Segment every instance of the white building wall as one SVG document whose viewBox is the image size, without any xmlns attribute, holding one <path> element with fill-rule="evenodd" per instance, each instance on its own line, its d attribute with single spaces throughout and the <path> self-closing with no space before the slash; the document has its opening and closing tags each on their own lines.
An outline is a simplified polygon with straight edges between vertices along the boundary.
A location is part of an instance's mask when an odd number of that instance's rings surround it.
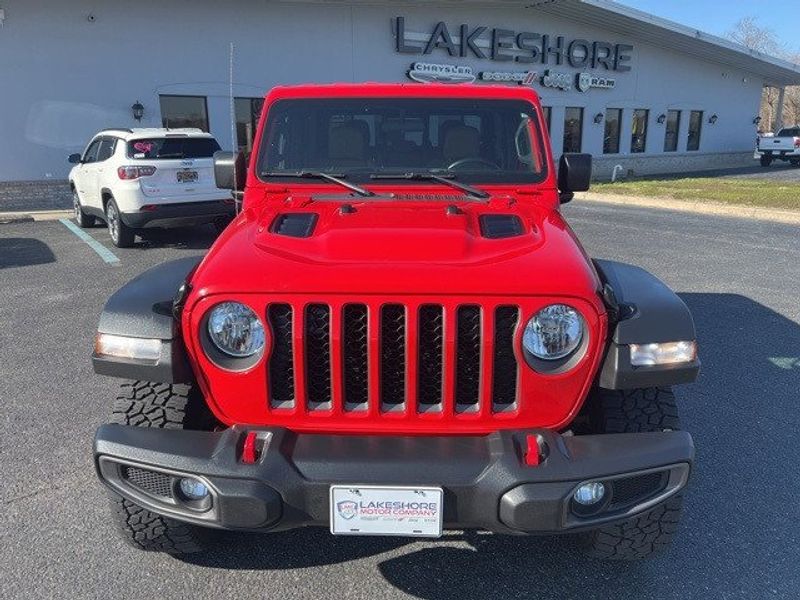
<svg viewBox="0 0 800 600">
<path fill-rule="evenodd" d="M 425 5 L 280 2 L 267 0 L 195 1 L 139 0 L 135 3 L 43 0 L 35 3 L 24 0 L 2 0 L 7 20 L 0 30 L 0 181 L 63 179 L 68 171 L 67 154 L 81 150 L 94 131 L 109 126 L 136 127 L 129 106 L 139 99 L 146 108 L 142 125 L 160 126 L 159 94 L 206 95 L 211 130 L 226 149 L 232 146 L 228 95 L 229 43 L 235 42 L 234 95 L 259 97 L 276 84 L 346 81 L 402 81 L 412 60 L 469 65 L 477 70 L 515 70 L 529 66 L 447 56 L 443 50 L 422 58 L 395 53 L 391 18 L 404 15 L 409 34 L 429 34 L 439 20 L 445 21 L 455 36 L 461 23 L 633 44 L 631 72 L 615 74 L 617 89 L 564 92 L 538 87 L 544 104 L 553 107 L 551 131 L 556 152 L 561 152 L 564 107 L 581 105 L 585 110 L 583 150 L 595 154 L 604 170 L 610 162 L 630 160 L 630 164 L 644 165 L 650 158 L 661 160 L 665 127 L 656 123 L 657 116 L 671 108 L 683 110 L 679 149 L 685 150 L 690 110 L 704 110 L 701 155 L 728 153 L 740 156 L 752 150 L 762 83 L 755 75 L 703 61 L 587 25 L 565 21 L 532 9 L 431 2 Z M 609 107 L 624 108 L 621 155 L 601 159 L 604 124 L 593 124 L 593 116 Z M 632 109 L 650 109 L 647 156 L 629 157 Z M 683 165 L 700 164 L 696 152 Z M 711 114 L 719 115 L 716 126 L 706 123 Z M 550 68 L 575 71 L 566 66 Z"/>
</svg>

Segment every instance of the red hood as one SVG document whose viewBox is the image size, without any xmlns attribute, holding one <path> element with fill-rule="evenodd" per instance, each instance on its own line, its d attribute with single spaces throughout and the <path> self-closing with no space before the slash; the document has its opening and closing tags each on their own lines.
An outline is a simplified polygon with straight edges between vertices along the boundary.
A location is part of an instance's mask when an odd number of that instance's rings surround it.
<svg viewBox="0 0 800 600">
<path fill-rule="evenodd" d="M 542 205 L 531 197 L 496 193 L 488 203 L 451 195 L 447 198 L 422 201 L 413 195 L 403 199 L 355 199 L 337 194 L 334 200 L 312 200 L 308 194 L 287 196 L 280 200 L 270 200 L 246 210 L 215 243 L 193 278 L 193 287 L 199 296 L 221 293 L 291 293 L 406 294 L 552 295 L 565 297 L 596 298 L 599 283 L 581 247 L 558 211 Z M 522 234 L 502 239 L 489 239 L 481 234 L 480 215 L 516 215 L 523 224 Z M 313 213 L 317 215 L 312 235 L 301 239 L 271 232 L 276 219 L 287 213 Z M 345 201 L 355 210 L 347 212 L 340 209 Z"/>
</svg>

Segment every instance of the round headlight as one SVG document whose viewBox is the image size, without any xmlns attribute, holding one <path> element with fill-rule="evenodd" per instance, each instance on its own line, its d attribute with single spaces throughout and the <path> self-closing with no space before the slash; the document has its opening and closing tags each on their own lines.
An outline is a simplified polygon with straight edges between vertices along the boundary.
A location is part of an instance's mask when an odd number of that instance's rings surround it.
<svg viewBox="0 0 800 600">
<path fill-rule="evenodd" d="M 211 340 L 218 349 L 227 355 L 239 358 L 249 357 L 260 351 L 265 346 L 265 334 L 264 327 L 255 312 L 245 305 L 237 302 L 225 302 L 216 306 L 210 311 L 208 319 L 208 333 Z"/>
<path fill-rule="evenodd" d="M 578 312 L 574 308 L 561 304 L 554 304 L 544 308 L 531 318 L 527 324 L 523 336 L 523 345 L 526 351 L 535 357 L 544 360 L 557 360 L 567 357 L 577 349 L 584 335 L 584 329 L 583 320 Z"/>
</svg>

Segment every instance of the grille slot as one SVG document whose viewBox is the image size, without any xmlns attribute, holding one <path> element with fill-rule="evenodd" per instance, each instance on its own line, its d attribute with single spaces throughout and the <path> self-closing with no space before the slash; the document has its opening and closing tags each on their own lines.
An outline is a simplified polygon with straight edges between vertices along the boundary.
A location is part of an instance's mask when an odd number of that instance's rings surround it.
<svg viewBox="0 0 800 600">
<path fill-rule="evenodd" d="M 653 496 L 665 488 L 668 480 L 668 471 L 660 471 L 614 480 L 612 483 L 612 500 L 608 510 L 619 510 L 624 509 L 641 502 Z"/>
<path fill-rule="evenodd" d="M 383 306 L 381 310 L 381 373 L 380 377 L 381 389 L 381 402 L 385 409 L 390 410 L 394 407 L 401 406 L 405 401 L 405 370 L 406 324 L 405 307 L 397 304 Z"/>
<path fill-rule="evenodd" d="M 417 401 L 421 411 L 425 411 L 442 404 L 443 382 L 443 361 L 444 347 L 443 310 L 441 306 L 433 305 L 423 305 L 419 311 L 418 338 L 418 372 Z"/>
<path fill-rule="evenodd" d="M 350 410 L 362 410 L 367 408 L 368 402 L 368 320 L 367 307 L 362 304 L 353 304 L 345 306 L 343 316 L 343 379 L 345 399 L 345 409 Z"/>
<path fill-rule="evenodd" d="M 151 495 L 166 498 L 172 498 L 172 485 L 170 476 L 159 472 L 152 471 L 130 466 L 122 466 L 121 470 L 122 478 L 126 480 L 132 485 Z"/>
<path fill-rule="evenodd" d="M 474 410 L 478 408 L 481 374 L 481 311 L 479 306 L 463 306 L 458 308 L 457 319 L 456 364 L 455 397 L 457 410 L 464 411 Z"/>
<path fill-rule="evenodd" d="M 498 412 L 513 408 L 516 402 L 518 370 L 517 363 L 514 353 L 513 340 L 519 317 L 519 311 L 517 307 L 511 306 L 500 306 L 495 309 L 495 326 L 492 387 L 494 407 Z"/>
<path fill-rule="evenodd" d="M 295 406 L 294 368 L 292 334 L 293 330 L 292 323 L 293 311 L 291 306 L 287 304 L 274 304 L 269 307 L 268 316 L 272 334 L 272 350 L 269 362 L 270 403 L 273 408 L 290 408 Z"/>
<path fill-rule="evenodd" d="M 305 369 L 307 402 L 309 409 L 327 409 L 331 407 L 331 355 L 330 332 L 330 309 L 327 305 L 319 304 L 313 304 L 306 307 L 304 328 L 305 334 Z"/>
</svg>

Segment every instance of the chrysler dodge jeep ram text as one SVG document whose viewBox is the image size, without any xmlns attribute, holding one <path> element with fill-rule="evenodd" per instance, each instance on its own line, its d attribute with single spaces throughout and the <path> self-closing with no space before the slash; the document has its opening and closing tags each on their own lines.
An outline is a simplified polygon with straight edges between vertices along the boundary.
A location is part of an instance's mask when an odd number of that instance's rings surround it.
<svg viewBox="0 0 800 600">
<path fill-rule="evenodd" d="M 676 529 L 694 455 L 692 437 L 681 429 L 671 385 L 693 382 L 699 370 L 693 321 L 684 303 L 658 279 L 633 265 L 589 258 L 561 214 L 560 205 L 590 185 L 591 156 L 566 153 L 555 166 L 537 94 L 523 87 L 361 84 L 275 88 L 266 98 L 251 160 L 226 152 L 215 153 L 215 182 L 242 200 L 242 211 L 202 259 L 185 258 L 161 264 L 136 278 L 111 296 L 100 318 L 93 357 L 96 373 L 125 379 L 110 423 L 97 430 L 93 453 L 99 477 L 110 489 L 114 515 L 126 539 L 139 548 L 177 553 L 201 550 L 213 529 L 277 531 L 304 526 L 326 526 L 335 535 L 440 536 L 445 529 L 476 529 L 508 534 L 571 533 L 592 555 L 620 559 L 640 559 L 667 545 Z"/>
</svg>

